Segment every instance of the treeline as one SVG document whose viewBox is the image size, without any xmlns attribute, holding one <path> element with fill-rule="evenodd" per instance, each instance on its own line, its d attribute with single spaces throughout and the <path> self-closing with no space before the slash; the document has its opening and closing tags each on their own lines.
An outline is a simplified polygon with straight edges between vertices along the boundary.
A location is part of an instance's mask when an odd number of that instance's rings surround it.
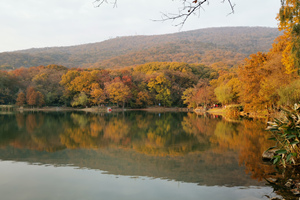
<svg viewBox="0 0 300 200">
<path fill-rule="evenodd" d="M 130 107 L 145 107 L 153 105 L 172 106 L 183 106 L 182 94 L 188 88 L 198 85 L 199 80 L 207 81 L 217 77 L 217 73 L 209 67 L 200 64 L 172 63 L 161 63 L 157 62 L 118 70 L 88 69 L 78 69 L 80 68 L 67 69 L 66 67 L 54 65 L 26 68 L 22 68 L 11 71 L 1 71 L 0 76 L 0 104 L 16 104 L 19 106 L 29 105 L 27 106 L 54 106 L 61 105 L 77 107 L 94 106 L 100 106 L 106 104 L 111 104 Z"/>
<path fill-rule="evenodd" d="M 4 53 L 0 53 L 0 70 L 16 69 L 22 67 L 27 67 L 53 64 L 62 65 L 70 68 L 72 67 L 91 68 L 89 67 L 102 68 L 119 68 L 151 62 L 173 62 L 202 63 L 208 65 L 218 62 L 222 62 L 230 66 L 236 66 L 246 57 L 258 51 L 266 52 L 269 50 L 274 39 L 281 34 L 276 28 L 250 27 L 224 27 L 222 28 L 213 28 L 156 36 L 134 36 L 115 38 L 103 42 L 67 47 L 43 48 Z"/>
</svg>

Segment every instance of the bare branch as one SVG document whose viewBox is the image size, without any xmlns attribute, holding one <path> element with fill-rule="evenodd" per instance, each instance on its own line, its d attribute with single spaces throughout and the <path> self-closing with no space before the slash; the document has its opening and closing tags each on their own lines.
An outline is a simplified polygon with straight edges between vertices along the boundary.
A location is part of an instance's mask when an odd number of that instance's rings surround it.
<svg viewBox="0 0 300 200">
<path fill-rule="evenodd" d="M 166 21 L 170 20 L 175 21 L 181 21 L 178 23 L 174 25 L 182 27 L 185 23 L 187 20 L 192 14 L 197 15 L 196 11 L 199 11 L 198 15 L 200 15 L 201 8 L 202 10 L 203 8 L 203 4 L 206 3 L 208 4 L 210 0 L 180 0 L 178 1 L 182 2 L 182 7 L 178 8 L 178 13 L 174 14 L 175 13 L 171 13 L 165 14 L 167 13 L 162 13 L 162 19 L 160 20 L 153 20 L 156 21 Z M 100 6 L 104 3 L 112 3 L 113 7 L 117 7 L 117 0 L 95 0 L 93 4 L 97 3 L 96 7 Z M 231 11 L 228 15 L 233 14 L 234 10 L 235 4 L 232 3 L 231 0 L 221 0 L 221 3 L 228 2 L 228 3 L 230 7 Z"/>
<path fill-rule="evenodd" d="M 113 0 L 109 2 L 110 1 L 104 0 L 96 0 L 92 3 L 94 3 L 95 7 L 100 7 L 102 4 L 107 3 L 108 4 L 109 3 L 113 4 L 114 9 L 116 6 L 117 8 L 117 0 Z"/>
<path fill-rule="evenodd" d="M 234 10 L 235 4 L 232 4 L 231 0 L 227 0 L 230 6 L 231 10 L 231 11 L 227 16 L 231 14 L 234 14 Z M 224 0 L 223 0 L 222 4 L 223 3 L 226 1 Z"/>
<path fill-rule="evenodd" d="M 183 26 L 187 20 L 192 14 L 196 14 L 197 11 L 199 11 L 199 14 L 197 15 L 200 15 L 200 12 L 203 7 L 204 3 L 209 3 L 209 0 L 181 0 L 183 5 L 181 8 L 180 7 L 177 14 L 167 14 L 163 13 L 162 15 L 162 19 L 160 20 L 153 20 L 156 21 L 168 21 L 166 20 L 179 21 L 177 20 L 181 21 L 174 26 Z M 222 3 L 226 2 L 225 1 L 229 4 L 231 11 L 228 15 L 234 13 L 234 8 L 235 4 L 232 3 L 231 0 L 222 0 Z"/>
</svg>

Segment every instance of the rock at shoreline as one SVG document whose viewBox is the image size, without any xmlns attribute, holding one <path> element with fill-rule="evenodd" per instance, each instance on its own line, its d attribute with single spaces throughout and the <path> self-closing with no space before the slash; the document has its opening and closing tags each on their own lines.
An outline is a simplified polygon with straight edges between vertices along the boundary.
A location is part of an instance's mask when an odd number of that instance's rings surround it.
<svg viewBox="0 0 300 200">
<path fill-rule="evenodd" d="M 270 150 L 263 152 L 262 156 L 263 160 L 268 160 L 268 161 L 272 160 L 275 154 L 276 150 L 274 149 L 272 150 Z"/>
</svg>

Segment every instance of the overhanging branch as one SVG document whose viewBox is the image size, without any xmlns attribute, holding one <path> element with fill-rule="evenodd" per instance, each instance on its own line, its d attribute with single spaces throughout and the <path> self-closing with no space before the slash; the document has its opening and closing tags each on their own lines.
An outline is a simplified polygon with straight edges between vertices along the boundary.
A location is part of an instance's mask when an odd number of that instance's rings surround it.
<svg viewBox="0 0 300 200">
<path fill-rule="evenodd" d="M 203 9 L 203 4 L 207 3 L 208 5 L 209 1 L 210 0 L 180 0 L 182 3 L 182 7 L 178 8 L 178 13 L 171 13 L 165 14 L 167 13 L 162 13 L 162 19 L 160 20 L 153 20 L 156 21 L 169 21 L 167 20 L 177 21 L 181 21 L 174 26 L 183 26 L 189 17 L 193 14 L 197 14 L 198 10 L 200 12 L 201 9 Z M 117 0 L 95 0 L 94 3 L 96 7 L 100 6 L 104 3 L 109 3 L 113 4 L 113 7 L 117 7 Z M 221 3 L 228 2 L 228 3 L 230 7 L 231 11 L 228 15 L 233 14 L 234 10 L 235 4 L 232 3 L 231 0 L 222 0 Z"/>
</svg>

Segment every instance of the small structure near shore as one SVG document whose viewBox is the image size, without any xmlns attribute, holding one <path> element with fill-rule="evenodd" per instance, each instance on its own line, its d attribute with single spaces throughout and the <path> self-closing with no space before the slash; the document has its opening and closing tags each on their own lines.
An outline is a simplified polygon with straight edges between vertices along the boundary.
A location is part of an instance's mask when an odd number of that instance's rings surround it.
<svg viewBox="0 0 300 200">
<path fill-rule="evenodd" d="M 202 107 L 196 107 L 198 108 L 194 109 L 194 112 L 199 113 L 204 113 L 208 110 L 206 108 Z"/>
<path fill-rule="evenodd" d="M 0 110 L 3 111 L 13 111 L 15 108 L 15 106 L 13 105 L 0 105 Z"/>
</svg>

